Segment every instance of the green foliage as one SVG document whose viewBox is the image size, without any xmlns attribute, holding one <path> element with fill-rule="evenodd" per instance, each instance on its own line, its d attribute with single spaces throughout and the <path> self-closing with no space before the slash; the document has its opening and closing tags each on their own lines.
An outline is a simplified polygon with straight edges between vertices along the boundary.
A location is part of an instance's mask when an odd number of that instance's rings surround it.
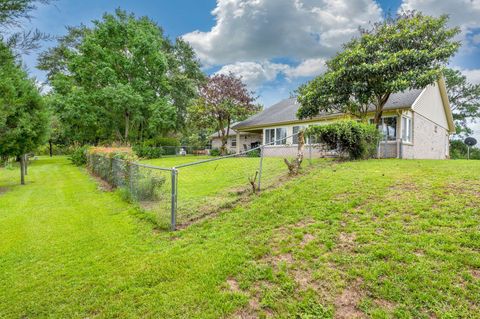
<svg viewBox="0 0 480 319">
<path fill-rule="evenodd" d="M 185 115 L 187 107 L 196 96 L 198 84 L 205 79 L 191 47 L 180 39 L 173 43 L 163 35 L 163 31 L 156 23 L 145 17 L 139 18 L 118 9 L 114 14 L 104 14 L 101 20 L 93 21 L 93 27 L 82 26 L 77 28 L 69 27 L 67 35 L 59 39 L 58 46 L 49 49 L 40 56 L 39 68 L 48 72 L 48 81 L 53 89 L 51 103 L 67 137 L 72 141 L 82 144 L 115 141 L 134 144 L 136 142 L 181 129 L 185 122 Z"/>
<path fill-rule="evenodd" d="M 210 151 L 210 155 L 213 156 L 219 156 L 221 155 L 221 151 L 217 148 L 212 149 Z"/>
<path fill-rule="evenodd" d="M 133 150 L 138 157 L 146 159 L 160 158 L 164 153 L 164 151 L 162 147 L 156 146 L 149 146 L 145 144 L 141 144 L 133 146 Z"/>
<path fill-rule="evenodd" d="M 448 96 L 452 111 L 453 116 L 456 126 L 456 134 L 463 136 L 464 134 L 468 135 L 472 133 L 472 131 L 468 126 L 470 120 L 476 121 L 480 116 L 480 84 L 475 84 L 469 83 L 465 75 L 464 75 L 458 70 L 450 69 L 446 68 L 444 73 Z"/>
<path fill-rule="evenodd" d="M 131 192 L 134 199 L 138 201 L 153 201 L 158 199 L 160 195 L 160 191 L 161 187 L 165 184 L 166 180 L 165 176 L 157 176 L 151 172 L 142 172 L 144 173 L 140 176 L 135 177 L 139 180 L 135 181 L 136 186 Z"/>
<path fill-rule="evenodd" d="M 220 150 L 222 154 L 226 154 L 227 150 L 226 146 L 228 134 L 232 123 L 243 120 L 256 113 L 261 110 L 261 106 L 253 103 L 255 100 L 254 92 L 250 92 L 245 84 L 241 79 L 231 73 L 229 74 L 218 74 L 211 76 L 205 84 L 200 89 L 200 96 L 194 104 L 189 108 L 189 122 L 194 128 L 207 130 L 220 131 L 222 143 Z"/>
<path fill-rule="evenodd" d="M 11 51 L 0 42 L 0 157 L 11 156 L 18 156 L 34 150 L 46 141 L 48 130 L 49 115 L 44 102 L 40 94 L 33 81 L 28 79 L 27 75 L 15 61 Z"/>
<path fill-rule="evenodd" d="M 383 108 L 391 94 L 411 89 L 421 89 L 430 84 L 434 83 L 441 75 L 444 67 L 460 46 L 459 42 L 453 40 L 458 33 L 459 28 L 447 28 L 448 16 L 442 16 L 438 18 L 426 16 L 418 12 L 409 12 L 401 14 L 395 18 L 386 19 L 381 22 L 374 24 L 371 30 L 362 30 L 361 37 L 353 39 L 344 46 L 344 51 L 339 53 L 327 62 L 327 72 L 297 89 L 298 97 L 301 106 L 297 114 L 299 118 L 307 118 L 316 116 L 322 112 L 332 112 L 351 113 L 363 119 L 374 105 L 375 115 L 375 123 L 379 123 L 383 112 Z"/>
<path fill-rule="evenodd" d="M 366 159 L 375 156 L 377 146 L 381 136 L 380 132 L 376 129 L 375 125 L 353 121 L 342 121 L 324 125 L 311 126 L 306 131 L 306 135 L 325 145 L 331 149 L 335 149 L 339 151 L 340 155 L 345 154 L 351 159 Z"/>
<path fill-rule="evenodd" d="M 261 156 L 261 152 L 260 149 L 256 149 L 254 150 L 248 151 L 246 155 L 248 156 L 246 157 L 259 157 Z"/>
<path fill-rule="evenodd" d="M 143 144 L 147 146 L 154 146 L 158 147 L 165 146 L 179 146 L 180 144 L 178 139 L 173 137 L 155 137 L 144 141 Z"/>
<path fill-rule="evenodd" d="M 467 159 L 468 157 L 468 146 L 461 140 L 454 140 L 450 141 L 450 157 L 453 159 Z M 470 150 L 470 159 L 473 159 L 480 160 L 480 148 L 476 147 L 471 147 Z"/>
<path fill-rule="evenodd" d="M 78 166 L 82 166 L 86 164 L 87 162 L 87 152 L 90 146 L 86 145 L 84 146 L 76 147 L 68 158 L 74 165 Z"/>
</svg>

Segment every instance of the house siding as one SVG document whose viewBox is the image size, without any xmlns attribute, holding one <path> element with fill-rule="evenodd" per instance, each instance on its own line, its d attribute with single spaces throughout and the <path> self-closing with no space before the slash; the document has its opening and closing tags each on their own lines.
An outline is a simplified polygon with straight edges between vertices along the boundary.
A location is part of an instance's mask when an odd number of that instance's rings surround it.
<svg viewBox="0 0 480 319">
<path fill-rule="evenodd" d="M 443 101 L 438 84 L 434 84 L 427 87 L 417 100 L 412 107 L 413 111 L 419 114 L 448 131 L 448 123 L 447 119 L 443 105 Z"/>
<path fill-rule="evenodd" d="M 262 135 L 260 134 L 243 134 L 241 135 L 240 136 L 240 150 L 242 151 L 246 149 L 250 149 L 250 145 L 253 143 L 257 143 L 261 144 L 262 142 Z M 227 144 L 227 148 L 228 152 L 232 153 L 236 152 L 237 148 L 237 147 L 232 145 L 232 141 L 236 139 L 236 135 L 231 135 L 228 137 Z M 212 149 L 218 149 L 220 148 L 222 144 L 221 139 L 220 137 L 216 137 L 212 138 L 211 143 Z"/>
<path fill-rule="evenodd" d="M 402 148 L 402 158 L 411 159 L 445 159 L 449 157 L 449 134 L 448 130 L 422 115 L 416 112 L 413 112 L 413 144 L 404 144 Z"/>
</svg>

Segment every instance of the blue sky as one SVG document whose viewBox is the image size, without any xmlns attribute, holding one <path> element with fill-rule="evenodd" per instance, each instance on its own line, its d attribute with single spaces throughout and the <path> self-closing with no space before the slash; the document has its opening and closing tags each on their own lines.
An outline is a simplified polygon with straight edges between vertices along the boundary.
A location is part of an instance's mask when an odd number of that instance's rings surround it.
<svg viewBox="0 0 480 319">
<path fill-rule="evenodd" d="M 451 24 L 460 26 L 463 32 L 459 37 L 464 46 L 452 61 L 450 66 L 463 70 L 471 82 L 480 82 L 480 6 L 480 0 L 279 0 L 163 0 L 159 1 L 59 0 L 52 5 L 39 7 L 34 13 L 35 18 L 23 26 L 27 29 L 34 27 L 54 35 L 64 35 L 66 25 L 88 24 L 91 20 L 100 18 L 104 12 L 111 12 L 119 7 L 140 16 L 147 15 L 161 26 L 170 38 L 182 37 L 193 45 L 206 73 L 223 72 L 235 72 L 259 95 L 258 101 L 267 107 L 281 99 L 287 97 L 301 84 L 324 71 L 324 61 L 341 48 L 341 44 L 357 34 L 358 26 L 367 26 L 371 22 L 381 20 L 388 12 L 394 13 L 401 9 L 415 9 L 431 15 L 450 14 Z M 44 73 L 35 69 L 36 53 L 23 58 L 29 70 L 40 81 L 44 80 Z M 45 43 L 46 47 L 55 43 Z"/>
</svg>

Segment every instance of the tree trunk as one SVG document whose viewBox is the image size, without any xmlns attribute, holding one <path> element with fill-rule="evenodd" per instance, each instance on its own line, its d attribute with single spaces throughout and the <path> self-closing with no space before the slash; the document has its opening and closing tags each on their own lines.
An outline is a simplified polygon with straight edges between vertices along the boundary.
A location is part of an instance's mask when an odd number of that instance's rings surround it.
<svg viewBox="0 0 480 319">
<path fill-rule="evenodd" d="M 125 144 L 128 144 L 129 125 L 129 116 L 127 113 L 125 116 L 125 133 L 124 138 Z"/>
<path fill-rule="evenodd" d="M 28 175 L 28 154 L 25 154 L 24 157 L 24 167 L 25 175 Z"/>
<path fill-rule="evenodd" d="M 24 163 L 25 159 L 24 155 L 21 155 L 20 158 L 20 165 L 21 181 L 21 185 L 25 185 L 25 167 Z"/>
<path fill-rule="evenodd" d="M 376 110 L 374 118 L 374 122 L 377 128 L 378 129 L 381 123 L 383 112 L 384 107 L 390 95 L 390 93 L 388 93 L 382 96 L 377 96 L 377 99 L 375 107 L 376 107 Z"/>
<path fill-rule="evenodd" d="M 50 157 L 53 157 L 53 144 L 51 140 L 49 140 L 49 153 Z"/>
<path fill-rule="evenodd" d="M 303 130 L 298 133 L 298 142 L 297 157 L 291 161 L 290 160 L 289 162 L 287 158 L 284 158 L 284 161 L 287 166 L 289 171 L 289 175 L 297 175 L 299 172 L 303 161 L 304 153 L 304 145 L 305 143 L 304 134 Z"/>
</svg>

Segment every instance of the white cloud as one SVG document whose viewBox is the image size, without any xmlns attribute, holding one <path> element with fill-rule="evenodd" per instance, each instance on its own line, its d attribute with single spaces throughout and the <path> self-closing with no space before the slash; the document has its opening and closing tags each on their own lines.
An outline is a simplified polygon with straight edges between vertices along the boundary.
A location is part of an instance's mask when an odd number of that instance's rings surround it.
<svg viewBox="0 0 480 319">
<path fill-rule="evenodd" d="M 295 79 L 293 78 L 315 76 L 324 72 L 325 68 L 325 60 L 321 58 L 317 59 L 311 59 L 305 60 L 296 66 L 291 66 L 286 64 L 274 63 L 268 61 L 256 62 L 238 62 L 231 64 L 224 65 L 217 73 L 220 74 L 227 74 L 231 72 L 237 76 L 241 77 L 244 82 L 252 90 L 256 90 L 258 87 L 267 82 L 274 81 L 278 76 L 282 74 L 289 79 Z"/>
<path fill-rule="evenodd" d="M 271 81 L 275 80 L 278 74 L 283 71 L 287 70 L 290 66 L 283 64 L 272 63 L 267 61 L 261 62 L 238 62 L 231 64 L 225 65 L 216 73 L 221 74 L 227 74 L 231 72 L 237 76 L 241 77 L 244 83 L 246 83 L 249 88 L 255 90 L 259 86 L 265 82 Z"/>
<path fill-rule="evenodd" d="M 476 84 L 480 84 L 480 69 L 463 69 L 465 70 L 461 70 L 461 71 L 467 78 L 470 83 Z"/>
<path fill-rule="evenodd" d="M 358 26 L 365 26 L 371 21 L 379 20 L 382 12 L 378 4 L 373 0 L 358 0 L 354 1 L 342 0 L 218 0 L 216 8 L 211 12 L 216 18 L 216 25 L 208 32 L 195 31 L 184 35 L 183 38 L 190 43 L 197 53 L 202 62 L 208 65 L 220 65 L 245 61 L 257 61 L 270 60 L 277 57 L 288 57 L 298 61 L 329 56 L 339 50 L 342 44 L 347 41 L 358 32 Z"/>
<path fill-rule="evenodd" d="M 466 40 L 466 36 L 480 27 L 480 0 L 444 0 L 440 1 L 436 0 L 404 0 L 399 10 L 417 10 L 429 15 L 438 16 L 445 14 L 449 14 L 449 22 L 451 26 L 459 26 L 462 31 L 462 36 L 464 40 Z M 471 40 L 473 43 L 479 38 L 474 35 Z"/>
<path fill-rule="evenodd" d="M 325 59 L 321 58 L 309 59 L 305 60 L 295 67 L 291 67 L 284 72 L 289 78 L 302 77 L 317 76 L 321 74 L 326 71 Z"/>
</svg>

